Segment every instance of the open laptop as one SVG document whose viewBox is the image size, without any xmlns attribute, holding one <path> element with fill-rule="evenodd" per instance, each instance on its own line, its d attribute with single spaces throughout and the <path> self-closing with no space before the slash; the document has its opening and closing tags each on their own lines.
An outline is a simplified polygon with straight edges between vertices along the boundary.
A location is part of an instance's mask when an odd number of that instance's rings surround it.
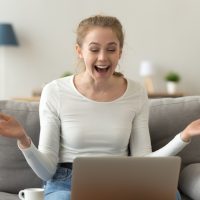
<svg viewBox="0 0 200 200">
<path fill-rule="evenodd" d="M 181 160 L 179 157 L 81 157 L 74 160 L 72 176 L 72 183 L 71 200 L 175 200 L 176 196 Z"/>
</svg>

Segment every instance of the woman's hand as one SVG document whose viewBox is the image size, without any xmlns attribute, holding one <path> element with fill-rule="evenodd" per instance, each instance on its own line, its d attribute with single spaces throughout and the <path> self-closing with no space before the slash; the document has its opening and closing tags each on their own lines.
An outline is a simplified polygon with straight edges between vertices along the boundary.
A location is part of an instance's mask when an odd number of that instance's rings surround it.
<svg viewBox="0 0 200 200">
<path fill-rule="evenodd" d="M 30 139 L 27 135 L 24 129 L 15 118 L 12 117 L 4 114 L 2 113 L 0 113 L 0 135 L 7 137 L 15 138 L 15 139 L 19 140 L 22 146 L 22 147 L 26 148 L 30 146 Z"/>
<path fill-rule="evenodd" d="M 187 142 L 190 141 L 191 137 L 198 135 L 200 135 L 200 119 L 196 120 L 192 122 L 182 131 L 181 136 L 182 140 Z"/>
</svg>

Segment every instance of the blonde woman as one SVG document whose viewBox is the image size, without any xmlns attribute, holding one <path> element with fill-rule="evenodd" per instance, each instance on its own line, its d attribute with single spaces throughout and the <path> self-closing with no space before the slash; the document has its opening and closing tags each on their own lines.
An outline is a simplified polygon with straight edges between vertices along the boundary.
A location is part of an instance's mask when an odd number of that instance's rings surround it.
<svg viewBox="0 0 200 200">
<path fill-rule="evenodd" d="M 76 51 L 84 67 L 80 73 L 53 81 L 45 86 L 42 93 L 40 104 L 40 118 L 41 128 L 39 145 L 38 150 L 34 145 L 28 135 L 20 124 L 12 117 L 0 114 L 0 134 L 9 137 L 15 137 L 18 141 L 18 145 L 30 166 L 40 178 L 46 181 L 45 188 L 45 200 L 69 200 L 71 187 L 71 175 L 73 168 L 73 161 L 76 157 L 85 156 L 128 156 L 128 145 L 130 145 L 130 156 L 166 156 L 175 155 L 185 147 L 194 135 L 200 134 L 200 120 L 195 121 L 190 124 L 170 142 L 164 147 L 157 151 L 152 153 L 148 125 L 148 99 L 145 89 L 136 82 L 128 79 L 116 71 L 116 67 L 122 54 L 124 40 L 124 36 L 122 26 L 117 18 L 110 16 L 101 16 L 97 15 L 88 18 L 81 21 L 77 29 Z M 181 197 L 177 192 L 177 199 Z"/>
</svg>

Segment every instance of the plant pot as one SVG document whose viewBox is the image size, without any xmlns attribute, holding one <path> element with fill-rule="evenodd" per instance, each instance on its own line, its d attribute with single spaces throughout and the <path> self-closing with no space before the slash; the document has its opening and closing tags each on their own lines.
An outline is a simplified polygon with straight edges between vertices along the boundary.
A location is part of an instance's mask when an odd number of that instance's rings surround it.
<svg viewBox="0 0 200 200">
<path fill-rule="evenodd" d="M 166 83 L 167 85 L 166 84 L 167 88 L 167 93 L 170 94 L 175 94 L 177 91 L 177 83 L 172 81 L 169 81 Z"/>
</svg>

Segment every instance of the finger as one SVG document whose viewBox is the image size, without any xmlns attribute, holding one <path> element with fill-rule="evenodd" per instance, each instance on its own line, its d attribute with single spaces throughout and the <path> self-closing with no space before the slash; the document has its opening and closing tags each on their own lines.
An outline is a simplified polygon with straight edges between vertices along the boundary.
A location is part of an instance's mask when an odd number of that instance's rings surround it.
<svg viewBox="0 0 200 200">
<path fill-rule="evenodd" d="M 11 117 L 2 113 L 0 113 L 0 121 L 8 121 L 10 118 Z"/>
</svg>

